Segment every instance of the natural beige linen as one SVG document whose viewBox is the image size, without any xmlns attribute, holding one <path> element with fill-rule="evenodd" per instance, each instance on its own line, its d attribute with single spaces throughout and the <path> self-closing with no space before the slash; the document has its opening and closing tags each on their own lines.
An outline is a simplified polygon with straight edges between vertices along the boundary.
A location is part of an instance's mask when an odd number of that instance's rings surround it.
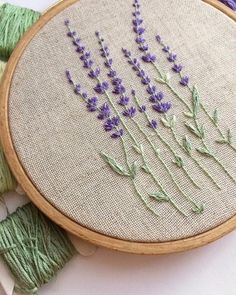
<svg viewBox="0 0 236 295">
<path fill-rule="evenodd" d="M 63 23 L 65 18 L 70 18 L 72 23 L 79 31 L 84 43 L 91 51 L 97 63 L 103 68 L 103 60 L 98 54 L 99 47 L 94 34 L 95 30 L 100 30 L 110 47 L 114 60 L 114 66 L 118 69 L 128 88 L 133 84 L 143 101 L 147 97 L 145 90 L 123 57 L 120 48 L 126 47 L 132 50 L 136 55 L 140 55 L 135 44 L 131 24 L 132 0 L 81 0 L 55 17 L 39 32 L 26 49 L 16 69 L 11 88 L 9 104 L 10 125 L 14 144 L 22 165 L 38 189 L 60 211 L 80 224 L 104 234 L 128 240 L 147 241 L 166 241 L 192 236 L 210 229 L 232 217 L 236 211 L 236 187 L 213 161 L 199 157 L 222 186 L 223 190 L 219 192 L 191 161 L 186 159 L 191 174 L 202 187 L 202 191 L 196 190 L 179 169 L 171 165 L 170 154 L 163 148 L 162 154 L 185 191 L 199 202 L 204 202 L 206 208 L 203 215 L 190 214 L 188 218 L 183 217 L 167 204 L 149 203 L 162 217 L 158 218 L 148 211 L 134 192 L 129 180 L 114 173 L 99 156 L 99 152 L 103 151 L 120 161 L 124 160 L 119 140 L 111 140 L 94 114 L 89 113 L 68 84 L 65 77 L 65 69 L 71 69 L 73 74 L 92 95 L 93 81 L 89 80 L 69 38 L 65 36 L 66 30 Z M 235 50 L 236 46 L 235 23 L 220 12 L 198 0 L 142 0 L 142 9 L 147 29 L 146 36 L 153 52 L 158 55 L 161 65 L 168 70 L 170 66 L 154 39 L 155 34 L 159 32 L 167 43 L 172 46 L 185 66 L 185 71 L 198 86 L 199 90 L 209 109 L 219 108 L 222 129 L 231 126 L 236 139 L 235 95 L 236 91 L 235 75 L 236 71 Z M 177 191 L 157 160 L 148 149 L 148 157 L 152 161 L 157 174 L 171 192 L 177 202 L 186 212 L 190 212 L 190 206 Z M 236 155 L 227 147 L 213 145 L 217 155 L 236 178 L 235 159 Z M 152 192 L 157 189 L 145 174 L 139 173 L 139 186 L 143 192 Z M 167 90 L 167 99 L 173 102 L 172 113 L 176 114 L 181 123 L 184 119 L 182 115 L 183 107 Z M 216 138 L 217 134 L 212 128 L 211 124 L 205 123 L 209 134 Z M 150 66 L 144 65 L 153 78 L 157 75 Z M 161 126 L 161 133 L 168 139 L 171 135 Z M 183 127 L 179 127 L 178 134 L 190 134 Z M 145 142 L 142 136 L 136 134 L 140 141 Z M 188 93 L 182 90 L 183 95 L 187 98 Z M 201 119 L 204 123 L 207 119 L 202 115 Z M 154 135 L 154 143 L 159 144 Z M 153 112 L 152 117 L 158 117 Z M 105 70 L 103 76 L 105 80 Z"/>
</svg>

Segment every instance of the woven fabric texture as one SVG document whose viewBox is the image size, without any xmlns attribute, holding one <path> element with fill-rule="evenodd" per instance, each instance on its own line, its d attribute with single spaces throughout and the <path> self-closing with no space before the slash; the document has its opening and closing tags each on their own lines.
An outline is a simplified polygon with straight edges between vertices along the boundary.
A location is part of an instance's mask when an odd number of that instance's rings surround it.
<svg viewBox="0 0 236 295">
<path fill-rule="evenodd" d="M 132 0 L 81 0 L 49 21 L 28 45 L 17 66 L 11 86 L 9 105 L 10 128 L 16 151 L 23 166 L 32 181 L 45 198 L 64 214 L 85 227 L 110 236 L 132 241 L 143 241 L 150 242 L 175 240 L 192 236 L 213 228 L 235 215 L 236 209 L 236 186 L 212 159 L 194 154 L 208 169 L 222 187 L 220 192 L 188 157 L 184 157 L 189 172 L 201 186 L 201 190 L 195 189 L 180 169 L 172 163 L 168 150 L 152 135 L 153 142 L 161 148 L 163 157 L 185 192 L 197 201 L 205 203 L 205 212 L 199 215 L 190 212 L 191 206 L 176 189 L 162 166 L 147 147 L 147 157 L 151 162 L 156 175 L 164 183 L 179 206 L 189 213 L 189 217 L 183 217 L 167 203 L 158 203 L 145 196 L 150 205 L 161 217 L 154 216 L 143 204 L 135 193 L 129 179 L 118 175 L 109 168 L 99 155 L 101 151 L 116 158 L 120 163 L 124 162 L 120 141 L 111 139 L 93 113 L 88 113 L 85 106 L 73 92 L 65 77 L 65 70 L 70 69 L 74 77 L 93 95 L 93 81 L 89 79 L 70 40 L 66 35 L 64 20 L 69 17 L 72 27 L 79 31 L 84 44 L 89 48 L 95 61 L 102 69 L 102 76 L 106 80 L 106 73 L 103 66 L 104 60 L 98 55 L 99 46 L 94 34 L 97 29 L 101 32 L 109 46 L 114 59 L 114 65 L 122 76 L 127 87 L 135 87 L 140 98 L 146 102 L 147 96 L 144 88 L 122 55 L 121 48 L 126 46 L 137 56 L 141 56 L 134 39 L 131 22 L 132 16 Z M 191 79 L 197 85 L 202 98 L 209 110 L 219 109 L 221 127 L 226 130 L 230 126 L 236 143 L 236 129 L 235 102 L 236 47 L 235 23 L 220 12 L 199 0 L 142 0 L 142 12 L 147 30 L 146 37 L 152 50 L 156 54 L 163 69 L 170 72 L 170 66 L 154 38 L 158 32 L 178 55 Z M 208 135 L 207 139 L 218 157 L 236 178 L 235 153 L 228 147 L 213 143 L 218 134 L 202 113 L 199 120 L 204 123 Z M 184 128 L 183 107 L 175 97 L 162 86 L 158 87 L 166 92 L 166 99 L 174 104 L 171 112 L 178 116 L 178 135 L 187 134 L 196 146 L 198 141 Z M 155 185 L 145 173 L 139 171 L 138 186 L 143 193 L 156 191 Z M 183 154 L 175 144 L 169 132 L 160 124 L 160 132 L 173 146 L 175 150 Z M 145 140 L 134 127 L 131 122 L 127 121 L 138 139 L 146 145 Z M 188 92 L 178 86 L 178 81 L 173 78 L 178 89 L 183 96 L 190 100 Z M 153 68 L 146 64 L 145 68 L 154 79 L 157 75 Z M 149 111 L 153 117 L 158 118 L 157 112 Z M 138 155 L 131 151 L 133 159 Z"/>
</svg>

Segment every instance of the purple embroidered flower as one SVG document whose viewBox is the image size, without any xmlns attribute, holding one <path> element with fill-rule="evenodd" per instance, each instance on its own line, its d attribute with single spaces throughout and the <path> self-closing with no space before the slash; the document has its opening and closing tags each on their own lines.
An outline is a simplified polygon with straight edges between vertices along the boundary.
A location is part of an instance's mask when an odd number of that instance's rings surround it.
<svg viewBox="0 0 236 295">
<path fill-rule="evenodd" d="M 110 68 L 112 66 L 113 60 L 111 59 L 106 59 L 108 60 L 104 63 L 106 67 Z"/>
<path fill-rule="evenodd" d="M 65 19 L 64 23 L 67 27 L 70 23 L 69 19 Z"/>
<path fill-rule="evenodd" d="M 165 46 L 162 48 L 162 52 L 163 51 L 167 53 L 169 53 L 170 49 L 170 47 L 169 46 Z"/>
<path fill-rule="evenodd" d="M 122 48 L 122 50 L 124 54 L 125 57 L 130 57 L 131 56 L 131 52 L 126 49 Z"/>
<path fill-rule="evenodd" d="M 155 94 L 157 89 L 156 90 L 156 86 L 153 86 L 149 85 L 147 89 L 147 91 L 150 95 Z"/>
<path fill-rule="evenodd" d="M 87 100 L 87 108 L 89 112 L 93 112 L 97 111 L 98 98 L 97 97 L 93 97 Z"/>
<path fill-rule="evenodd" d="M 72 37 L 76 36 L 76 32 L 74 31 L 69 31 L 67 34 L 68 37 Z"/>
<path fill-rule="evenodd" d="M 112 84 L 115 85 L 120 85 L 122 83 L 122 79 L 118 78 L 116 78 L 112 80 Z"/>
<path fill-rule="evenodd" d="M 183 67 L 181 64 L 174 64 L 174 66 L 172 68 L 173 71 L 177 73 L 180 73 L 182 71 Z"/>
<path fill-rule="evenodd" d="M 85 52 L 81 55 L 80 59 L 83 61 L 84 61 L 90 58 L 91 54 L 90 52 Z"/>
<path fill-rule="evenodd" d="M 116 71 L 112 70 L 110 70 L 110 72 L 106 75 L 111 78 L 116 77 L 117 74 Z"/>
<path fill-rule="evenodd" d="M 115 127 L 119 126 L 120 122 L 120 121 L 119 117 L 115 116 L 117 117 L 114 117 L 107 119 L 104 125 L 105 132 L 106 131 L 110 131 L 114 129 Z"/>
<path fill-rule="evenodd" d="M 91 70 L 88 74 L 89 77 L 93 79 L 95 79 L 99 76 L 100 72 L 100 69 L 98 68 L 94 69 L 96 70 Z"/>
<path fill-rule="evenodd" d="M 138 34 L 138 35 L 142 35 L 145 31 L 146 30 L 142 27 L 139 27 L 135 26 L 134 28 L 134 32 Z"/>
<path fill-rule="evenodd" d="M 142 60 L 145 62 L 155 62 L 156 60 L 156 56 L 154 55 L 152 55 L 149 53 L 144 56 L 142 56 Z"/>
<path fill-rule="evenodd" d="M 156 112 L 160 113 L 164 113 L 168 112 L 168 111 L 171 107 L 171 103 L 167 102 L 165 103 L 161 103 L 154 105 L 153 104 L 153 108 Z"/>
<path fill-rule="evenodd" d="M 125 96 L 122 95 L 118 101 L 117 103 L 122 106 L 124 106 L 128 105 L 129 101 L 129 97 Z"/>
<path fill-rule="evenodd" d="M 159 43 L 161 43 L 161 36 L 160 35 L 156 35 L 156 41 Z"/>
<path fill-rule="evenodd" d="M 142 113 L 146 112 L 146 106 L 145 105 L 141 105 L 138 110 L 139 110 L 140 113 Z"/>
<path fill-rule="evenodd" d="M 84 68 L 92 69 L 91 68 L 93 64 L 93 61 L 89 59 L 90 60 L 84 60 Z"/>
<path fill-rule="evenodd" d="M 68 80 L 69 83 L 72 84 L 73 84 L 72 78 L 71 74 L 69 70 L 66 70 L 66 76 Z"/>
<path fill-rule="evenodd" d="M 155 121 L 154 119 L 150 121 L 148 125 L 148 127 L 153 128 L 151 129 L 156 129 L 158 125 L 156 119 Z"/>
<path fill-rule="evenodd" d="M 85 47 L 81 45 L 73 44 L 77 46 L 76 51 L 76 52 L 80 53 L 80 54 L 84 52 L 85 48 Z"/>
<path fill-rule="evenodd" d="M 135 39 L 136 43 L 141 44 L 145 43 L 146 40 L 142 37 L 140 36 Z"/>
<path fill-rule="evenodd" d="M 151 81 L 149 77 L 147 76 L 143 77 L 141 80 L 142 84 L 147 85 L 149 85 Z"/>
<path fill-rule="evenodd" d="M 81 88 L 81 86 L 82 85 L 78 84 L 74 86 L 74 91 L 76 94 L 80 94 Z M 72 81 L 72 83 L 73 83 L 73 82 Z"/>
<path fill-rule="evenodd" d="M 175 62 L 177 58 L 177 55 L 174 53 L 170 53 L 168 57 L 167 58 L 169 62 Z"/>
<path fill-rule="evenodd" d="M 98 119 L 103 120 L 106 118 L 108 118 L 110 116 L 111 112 L 109 105 L 106 103 L 105 103 L 100 107 L 99 112 Z"/>
<path fill-rule="evenodd" d="M 111 135 L 111 138 L 116 139 L 122 137 L 124 133 L 123 129 L 121 129 L 117 131 Z"/>
<path fill-rule="evenodd" d="M 137 18 L 133 20 L 133 24 L 134 26 L 138 26 L 142 24 L 143 20 L 138 18 Z"/>
<path fill-rule="evenodd" d="M 115 94 L 122 94 L 126 92 L 126 90 L 124 86 L 120 84 L 119 84 L 115 86 L 113 92 Z"/>
<path fill-rule="evenodd" d="M 141 45 L 140 47 L 139 45 L 139 50 L 145 52 L 146 50 L 147 52 L 149 48 L 148 45 Z"/>
<path fill-rule="evenodd" d="M 180 83 L 182 86 L 187 86 L 189 82 L 189 77 L 187 76 L 185 76 L 181 78 Z"/>
<path fill-rule="evenodd" d="M 102 94 L 103 94 L 107 91 L 105 90 L 108 90 L 109 86 L 108 82 L 104 81 L 106 82 L 98 83 L 94 89 L 97 93 Z"/>
<path fill-rule="evenodd" d="M 126 109 L 122 114 L 126 117 L 127 117 L 131 118 L 135 116 L 136 112 L 136 108 L 132 106 L 132 107 Z"/>
<path fill-rule="evenodd" d="M 152 94 L 149 99 L 151 101 L 149 102 L 155 103 L 161 101 L 164 97 L 164 93 L 162 92 L 159 92 Z"/>
</svg>

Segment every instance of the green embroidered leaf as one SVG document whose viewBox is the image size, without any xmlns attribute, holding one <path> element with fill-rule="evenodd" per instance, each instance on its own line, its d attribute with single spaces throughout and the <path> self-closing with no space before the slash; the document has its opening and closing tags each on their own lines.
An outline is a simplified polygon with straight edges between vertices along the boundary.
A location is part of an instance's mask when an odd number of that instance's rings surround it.
<svg viewBox="0 0 236 295">
<path fill-rule="evenodd" d="M 138 154 L 142 154 L 143 148 L 144 147 L 140 144 L 141 145 L 136 146 L 138 145 L 134 145 L 132 146 L 134 149 Z"/>
<path fill-rule="evenodd" d="M 155 193 L 149 194 L 149 196 L 160 202 L 169 202 L 170 199 L 169 198 L 163 191 L 159 191 L 161 192 L 157 192 Z"/>
<path fill-rule="evenodd" d="M 194 117 L 193 113 L 189 112 L 184 112 L 184 115 L 189 118 L 193 118 Z"/>
<path fill-rule="evenodd" d="M 193 116 L 195 119 L 199 111 L 200 107 L 200 99 L 198 91 L 196 86 L 193 86 L 192 94 L 193 102 Z"/>
<path fill-rule="evenodd" d="M 141 166 L 141 169 L 146 173 L 150 174 L 150 172 L 149 168 L 145 165 Z"/>
<path fill-rule="evenodd" d="M 174 163 L 180 168 L 182 168 L 184 164 L 183 160 L 180 156 L 176 155 L 175 156 L 175 160 L 172 162 Z"/>
<path fill-rule="evenodd" d="M 196 207 L 192 209 L 193 212 L 197 214 L 200 214 L 204 212 L 204 206 L 202 203 L 200 206 L 196 206 Z"/>
<path fill-rule="evenodd" d="M 170 124 L 171 128 L 174 128 L 176 124 L 176 122 L 177 120 L 175 115 L 173 115 L 170 119 Z"/>
<path fill-rule="evenodd" d="M 227 139 L 229 144 L 233 143 L 232 142 L 232 134 L 230 129 L 228 129 L 227 134 Z"/>
<path fill-rule="evenodd" d="M 130 175 L 133 180 L 137 174 L 138 167 L 137 162 L 136 160 L 135 162 L 133 162 L 130 168 Z"/>
<path fill-rule="evenodd" d="M 170 82 L 171 76 L 168 72 L 167 75 L 166 73 L 163 77 L 162 75 L 162 78 L 158 78 L 155 80 L 159 83 L 164 84 L 168 84 Z"/>
<path fill-rule="evenodd" d="M 191 154 L 192 148 L 192 144 L 187 137 L 186 135 L 183 139 L 183 146 L 187 153 L 190 154 Z"/>
<path fill-rule="evenodd" d="M 125 176 L 131 176 L 125 169 L 123 166 L 118 163 L 117 162 L 116 160 L 103 153 L 101 153 L 101 156 L 103 159 L 112 169 L 114 171 L 120 175 Z"/>
<path fill-rule="evenodd" d="M 197 128 L 198 131 L 201 138 L 204 138 L 205 134 L 205 129 L 203 123 L 201 126 Z"/>
<path fill-rule="evenodd" d="M 204 148 L 197 148 L 196 150 L 203 155 L 210 157 L 212 156 L 212 155 L 208 149 Z"/>
<path fill-rule="evenodd" d="M 215 142 L 220 144 L 224 144 L 228 143 L 228 140 L 224 139 L 219 139 L 221 140 L 216 140 Z"/>
<path fill-rule="evenodd" d="M 168 120 L 163 118 L 161 118 L 161 121 L 165 127 L 170 128 L 170 125 Z"/>
<path fill-rule="evenodd" d="M 201 138 L 201 134 L 200 134 L 198 129 L 196 129 L 193 125 L 186 123 L 185 124 L 185 125 L 189 130 L 190 131 L 195 135 L 200 138 Z"/>
<path fill-rule="evenodd" d="M 215 125 L 217 125 L 219 120 L 218 114 L 218 110 L 216 108 L 213 113 L 213 117 L 212 118 Z"/>
</svg>

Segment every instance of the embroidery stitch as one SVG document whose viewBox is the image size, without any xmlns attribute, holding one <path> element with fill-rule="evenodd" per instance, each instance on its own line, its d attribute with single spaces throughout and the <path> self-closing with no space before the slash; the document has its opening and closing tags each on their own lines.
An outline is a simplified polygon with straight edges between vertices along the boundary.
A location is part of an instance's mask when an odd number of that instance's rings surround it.
<svg viewBox="0 0 236 295">
<path fill-rule="evenodd" d="M 73 38 L 73 44 L 77 47 L 76 51 L 81 55 L 80 59 L 84 62 L 84 67 L 90 69 L 94 74 L 95 70 L 92 68 L 93 62 L 90 58 L 90 53 L 85 51 L 85 47 L 80 45 L 80 39 L 75 42 L 76 34 L 75 32 L 70 30 L 69 24 L 66 21 L 66 25 L 69 31 L 68 36 Z M 173 175 L 170 170 L 160 157 L 159 153 L 154 146 L 145 132 L 142 131 L 142 127 L 138 130 L 140 130 L 151 145 L 152 148 L 154 148 L 156 154 L 166 170 L 172 179 L 173 179 L 176 186 L 186 199 L 191 202 L 195 207 L 191 210 L 195 213 L 203 213 L 203 206 L 198 204 L 191 198 L 186 195 L 182 190 L 178 184 L 173 178 Z M 96 87 L 98 86 L 100 94 L 104 94 L 107 98 L 109 103 L 110 103 L 116 114 L 120 119 L 121 122 L 128 134 L 134 142 L 136 147 L 139 148 L 140 146 L 126 125 L 121 116 L 119 116 L 119 111 L 116 108 L 110 96 L 107 92 L 107 89 L 100 90 L 102 84 L 98 76 L 94 79 L 96 79 L 98 83 Z M 133 113 L 135 112 L 129 110 L 129 114 L 123 112 L 123 116 L 127 116 L 131 119 L 133 119 Z M 150 127 L 155 129 L 157 126 L 157 122 L 153 119 L 149 124 Z M 110 71 L 108 76 L 116 76 L 114 71 Z M 112 60 L 109 60 L 109 65 L 107 61 L 106 64 L 107 67 L 112 64 Z M 118 84 L 120 89 L 122 89 L 121 93 L 124 93 L 124 89 Z M 117 86 L 117 81 L 116 79 L 115 86 Z M 108 88 L 108 82 L 105 87 Z M 115 89 L 112 93 L 116 93 Z M 91 71 L 89 75 L 91 77 Z M 87 66 L 89 63 L 89 67 Z M 114 85 L 114 80 L 113 83 Z M 136 189 L 137 192 L 137 188 Z"/>
<path fill-rule="evenodd" d="M 209 154 L 213 160 L 217 163 L 233 182 L 236 183 L 235 179 L 214 154 L 210 149 L 207 144 L 204 138 L 204 126 L 202 125 L 200 126 L 197 118 L 194 114 L 194 110 L 189 105 L 176 91 L 170 84 L 170 79 L 167 78 L 157 66 L 155 62 L 156 61 L 156 57 L 148 60 L 143 57 L 148 56 L 154 56 L 149 51 L 149 47 L 146 42 L 144 38 L 144 34 L 145 30 L 142 26 L 140 31 L 140 21 L 133 22 L 134 27 L 134 31 L 136 34 L 136 42 L 139 46 L 139 50 L 143 52 L 142 60 L 151 64 L 156 70 L 161 79 L 155 79 L 159 83 L 165 84 L 170 90 L 185 106 L 188 109 L 189 113 L 184 113 L 188 118 L 192 118 L 196 128 L 190 124 L 185 124 L 188 129 L 198 137 L 200 138 L 201 142 L 203 148 L 209 151 Z M 191 92 L 193 100 L 198 96 L 198 100 L 200 98 L 195 85 L 191 90 L 189 84 L 189 78 L 186 76 L 182 76 L 181 73 L 183 66 L 175 63 L 177 56 L 175 53 L 170 52 L 170 47 L 163 44 L 163 51 L 169 54 L 167 58 L 169 62 L 174 63 L 174 65 L 172 68 L 173 71 L 179 74 L 180 78 L 181 85 L 185 84 Z M 202 102 L 198 103 L 211 121 L 217 128 L 218 132 L 221 134 L 223 143 L 228 143 L 232 149 L 236 150 L 232 144 L 231 136 L 225 137 L 219 128 L 218 125 L 216 126 L 214 120 L 210 115 L 202 103 Z M 135 20 L 140 20 L 141 13 L 139 0 L 135 0 L 133 5 L 135 9 L 133 13 Z M 160 43 L 161 42 L 161 38 L 158 34 L 155 39 Z M 227 134 L 231 133 L 230 128 Z M 143 24 L 143 19 L 141 23 Z M 197 150 L 199 151 L 199 147 Z"/>
</svg>

